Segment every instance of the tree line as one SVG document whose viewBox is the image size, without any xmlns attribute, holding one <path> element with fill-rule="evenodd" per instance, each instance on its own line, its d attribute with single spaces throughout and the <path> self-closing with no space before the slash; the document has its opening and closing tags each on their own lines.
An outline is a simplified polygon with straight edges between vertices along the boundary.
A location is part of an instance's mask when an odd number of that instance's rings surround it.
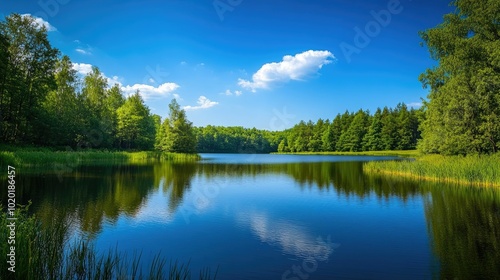
<svg viewBox="0 0 500 280">
<path fill-rule="evenodd" d="M 283 138 L 280 142 L 278 148 L 278 152 L 331 152 L 336 151 L 347 152 L 390 150 L 404 150 L 415 149 L 417 142 L 420 138 L 419 125 L 424 116 L 424 110 L 408 109 L 405 104 L 401 103 L 394 109 L 386 107 L 382 109 L 378 108 L 372 116 L 368 111 L 360 110 L 356 112 L 346 112 L 342 114 L 338 114 L 332 121 L 320 119 L 315 123 L 311 121 L 307 122 L 302 121 L 290 129 L 285 131 Z"/>
</svg>

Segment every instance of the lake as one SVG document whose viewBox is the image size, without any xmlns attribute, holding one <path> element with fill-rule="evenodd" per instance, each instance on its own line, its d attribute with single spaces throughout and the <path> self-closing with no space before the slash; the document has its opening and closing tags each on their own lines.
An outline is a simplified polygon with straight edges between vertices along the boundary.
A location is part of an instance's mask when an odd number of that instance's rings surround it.
<svg viewBox="0 0 500 280">
<path fill-rule="evenodd" d="M 73 221 L 73 239 L 86 238 L 93 240 L 100 251 L 116 248 L 121 252 L 142 252 L 142 260 L 148 263 L 157 252 L 170 259 L 188 263 L 195 277 L 202 268 L 218 269 L 218 279 L 426 279 L 435 278 L 458 279 L 500 279 L 500 192 L 496 189 L 448 185 L 364 174 L 362 166 L 363 161 L 392 159 L 388 157 L 285 155 L 202 154 L 202 161 L 194 163 L 171 163 L 117 166 L 82 166 L 60 177 L 50 173 L 33 175 L 18 169 L 17 197 L 22 203 L 33 202 L 31 210 L 43 221 L 54 218 Z"/>
</svg>

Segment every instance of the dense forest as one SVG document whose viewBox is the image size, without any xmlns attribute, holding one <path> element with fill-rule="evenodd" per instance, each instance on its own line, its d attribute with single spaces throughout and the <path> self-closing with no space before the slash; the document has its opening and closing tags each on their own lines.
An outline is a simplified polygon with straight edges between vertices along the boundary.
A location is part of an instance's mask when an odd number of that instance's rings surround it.
<svg viewBox="0 0 500 280">
<path fill-rule="evenodd" d="M 419 33 L 438 65 L 425 71 L 419 78 L 425 87 L 431 88 L 428 99 L 420 110 L 410 109 L 402 102 L 394 108 L 379 108 L 372 114 L 364 110 L 339 114 L 332 120 L 302 121 L 292 128 L 277 132 L 239 127 L 222 127 L 218 126 L 194 127 L 175 99 L 169 104 L 170 114 L 164 119 L 151 113 L 138 92 L 125 98 L 118 85 L 110 85 L 96 66 L 83 78 L 78 76 L 69 57 L 50 45 L 45 27 L 37 24 L 34 18 L 15 14 L 6 17 L 0 24 L 0 144 L 46 146 L 61 149 L 65 147 L 122 150 L 156 150 L 172 152 L 211 152 L 244 153 L 356 151 L 398 150 L 419 149 L 425 153 L 458 154 L 497 153 L 500 138 L 500 28 L 498 22 L 499 1 L 485 1 L 461 0 L 453 2 L 457 9 L 444 17 L 444 22 L 436 27 Z"/>
<path fill-rule="evenodd" d="M 351 113 L 347 111 L 343 114 L 338 114 L 332 121 L 319 119 L 316 123 L 302 121 L 291 129 L 284 131 L 283 139 L 279 143 L 278 152 L 301 152 L 354 151 L 407 150 L 416 148 L 417 142 L 420 138 L 420 133 L 418 129 L 420 121 L 423 120 L 425 114 L 423 110 L 408 109 L 405 104 L 401 103 L 394 109 L 385 107 L 382 109 L 378 108 L 372 116 L 368 111 L 360 110 L 355 113 Z"/>
</svg>

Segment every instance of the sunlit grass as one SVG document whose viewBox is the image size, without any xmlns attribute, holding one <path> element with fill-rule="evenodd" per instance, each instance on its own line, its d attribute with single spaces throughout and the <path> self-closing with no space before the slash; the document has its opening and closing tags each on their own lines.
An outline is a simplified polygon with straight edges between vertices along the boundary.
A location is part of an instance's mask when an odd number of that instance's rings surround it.
<svg viewBox="0 0 500 280">
<path fill-rule="evenodd" d="M 16 234 L 15 243 L 15 274 L 8 270 L 9 265 L 6 261 L 0 262 L 0 279 L 94 279 L 192 279 L 189 264 L 182 264 L 177 261 L 169 262 L 160 254 L 156 254 L 150 264 L 148 269 L 143 269 L 141 259 L 142 253 L 127 254 L 119 252 L 117 248 L 109 250 L 100 254 L 91 242 L 82 240 L 71 243 L 68 238 L 69 226 L 67 222 L 55 219 L 50 225 L 42 225 L 36 218 L 27 213 L 27 207 L 20 207 L 15 213 Z M 0 234 L 5 237 L 4 242 L 0 242 L 0 253 L 5 257 L 10 251 L 11 244 L 6 243 L 9 232 L 6 210 L 1 207 L 3 211 L 0 215 Z M 209 268 L 200 271 L 200 279 L 215 279 L 217 271 L 214 276 Z"/>
<path fill-rule="evenodd" d="M 474 185 L 491 186 L 500 186 L 500 153 L 492 155 L 449 156 L 435 155 L 427 155 L 418 157 L 414 160 L 382 161 L 378 161 L 368 162 L 364 164 L 364 171 L 368 173 L 382 173 L 391 175 L 406 176 L 427 180 Z"/>
<path fill-rule="evenodd" d="M 199 154 L 191 154 L 169 153 L 149 151 L 133 152 L 96 150 L 76 151 L 54 151 L 47 149 L 20 148 L 16 149 L 4 150 L 0 151 L 0 162 L 14 166 L 19 167 L 48 166 L 52 166 L 57 163 L 75 166 L 82 164 L 96 164 L 119 163 L 127 164 L 136 163 L 134 164 L 143 163 L 165 161 L 174 161 L 178 162 L 191 161 L 196 161 L 200 159 Z"/>
</svg>

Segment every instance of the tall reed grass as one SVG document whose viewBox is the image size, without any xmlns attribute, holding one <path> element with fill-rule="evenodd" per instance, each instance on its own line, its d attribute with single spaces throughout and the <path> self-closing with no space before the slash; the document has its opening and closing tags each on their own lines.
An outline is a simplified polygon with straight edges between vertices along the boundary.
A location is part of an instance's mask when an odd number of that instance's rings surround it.
<svg viewBox="0 0 500 280">
<path fill-rule="evenodd" d="M 401 176 L 405 176 L 428 180 L 463 184 L 500 187 L 500 153 L 490 155 L 449 156 L 435 155 L 427 155 L 418 157 L 414 160 L 375 161 L 368 162 L 363 165 L 364 171 L 368 173 L 382 173 Z"/>
<path fill-rule="evenodd" d="M 148 269 L 144 270 L 141 260 L 142 253 L 136 253 L 129 255 L 119 252 L 117 248 L 104 253 L 99 253 L 90 241 L 79 241 L 69 244 L 69 224 L 55 218 L 50 226 L 42 225 L 35 217 L 28 214 L 28 207 L 21 207 L 15 211 L 16 224 L 15 253 L 15 273 L 8 270 L 9 264 L 5 261 L 0 262 L 0 279 L 31 279 L 35 280 L 58 279 L 170 279 L 191 279 L 192 277 L 189 265 L 176 262 L 169 262 L 159 254 L 155 255 Z M 9 233 L 7 215 L 4 210 L 0 215 L 0 230 L 1 236 L 7 237 Z M 215 279 L 217 275 L 217 270 L 213 276 L 210 268 L 200 271 L 199 279 Z M 0 244 L 0 254 L 5 257 L 11 250 L 6 238 Z"/>
<path fill-rule="evenodd" d="M 160 161 L 174 161 L 178 162 L 195 161 L 200 159 L 199 154 L 189 154 L 171 153 L 147 151 L 135 152 L 125 152 L 121 151 L 117 152 L 92 150 L 78 152 L 76 151 L 52 151 L 44 149 L 37 150 L 29 149 L 20 149 L 12 151 L 0 151 L 0 161 L 11 165 L 27 167 L 36 166 L 51 166 L 55 163 L 59 163 L 63 164 L 70 163 L 73 165 L 82 164 L 96 164 L 119 163 L 127 164 L 130 163 L 144 163 Z"/>
</svg>

